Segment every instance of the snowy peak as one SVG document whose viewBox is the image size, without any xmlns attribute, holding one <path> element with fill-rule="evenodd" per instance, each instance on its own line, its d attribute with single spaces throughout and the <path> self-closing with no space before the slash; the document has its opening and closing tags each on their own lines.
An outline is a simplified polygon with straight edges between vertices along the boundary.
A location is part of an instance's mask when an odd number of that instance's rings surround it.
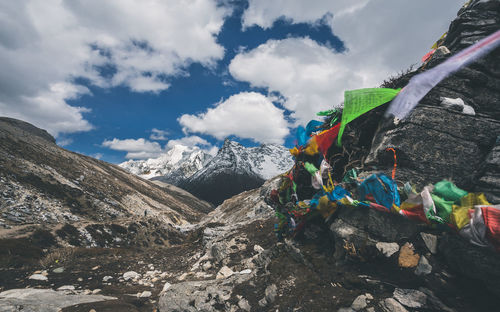
<svg viewBox="0 0 500 312">
<path fill-rule="evenodd" d="M 265 144 L 258 147 L 247 148 L 236 142 L 226 139 L 215 157 L 210 160 L 203 168 L 194 174 L 188 179 L 179 183 L 179 185 L 198 197 L 206 200 L 216 205 L 220 204 L 224 200 L 234 195 L 253 188 L 258 187 L 266 180 L 282 173 L 289 169 L 293 164 L 293 159 L 287 148 L 274 144 Z"/>
<path fill-rule="evenodd" d="M 258 147 L 249 148 L 252 161 L 252 171 L 256 173 L 266 180 L 271 178 L 286 171 L 293 166 L 293 158 L 286 147 L 275 144 L 265 144 Z"/>
<path fill-rule="evenodd" d="M 193 175 L 192 179 L 198 179 L 219 172 L 232 172 L 243 173 L 249 175 L 255 175 L 264 180 L 271 178 L 288 170 L 293 164 L 293 159 L 287 148 L 276 144 L 265 144 L 258 147 L 247 148 L 236 142 L 226 139 L 215 157 L 207 163 L 205 167 Z"/>
<path fill-rule="evenodd" d="M 203 167 L 204 164 L 213 157 L 197 147 L 190 147 L 182 145 L 175 145 L 164 154 L 158 157 L 145 160 L 130 160 L 119 164 L 119 166 L 132 173 L 146 179 L 149 179 L 160 176 L 165 176 L 175 171 L 177 175 L 181 174 L 183 178 L 187 178 Z"/>
</svg>

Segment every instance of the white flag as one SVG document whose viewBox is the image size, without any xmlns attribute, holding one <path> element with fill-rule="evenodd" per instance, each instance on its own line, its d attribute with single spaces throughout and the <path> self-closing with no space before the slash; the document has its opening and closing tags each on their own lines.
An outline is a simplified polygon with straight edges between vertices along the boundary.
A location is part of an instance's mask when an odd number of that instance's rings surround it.
<svg viewBox="0 0 500 312">
<path fill-rule="evenodd" d="M 494 33 L 446 60 L 446 61 L 431 69 L 413 77 L 408 84 L 397 96 L 392 102 L 385 114 L 386 117 L 394 116 L 400 119 L 404 119 L 414 108 L 425 95 L 442 80 L 462 67 L 479 58 L 491 51 L 500 45 L 500 30 Z"/>
</svg>

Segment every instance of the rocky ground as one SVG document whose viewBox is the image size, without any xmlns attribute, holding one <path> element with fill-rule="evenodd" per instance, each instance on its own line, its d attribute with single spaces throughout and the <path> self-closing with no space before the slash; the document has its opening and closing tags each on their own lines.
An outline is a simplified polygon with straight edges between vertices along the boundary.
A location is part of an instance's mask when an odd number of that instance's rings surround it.
<svg viewBox="0 0 500 312">
<path fill-rule="evenodd" d="M 58 311 L 48 306 L 58 294 L 58 303 L 68 303 L 62 311 L 220 311 L 493 311 L 498 304 L 499 257 L 492 252 L 471 246 L 457 235 L 419 225 L 402 217 L 373 210 L 355 209 L 341 210 L 326 223 L 320 219 L 312 219 L 305 231 L 295 239 L 278 242 L 273 232 L 274 222 L 273 212 L 266 202 L 266 196 L 277 183 L 276 179 L 267 182 L 262 188 L 240 194 L 227 201 L 205 217 L 197 227 L 184 231 L 179 243 L 168 247 L 96 248 L 42 248 L 42 240 L 35 241 L 15 242 L 15 247 L 5 245 L 9 242 L 2 241 L 2 249 L 18 253 L 15 263 L 3 264 L 0 270 L 1 287 L 0 298 L 0 311 Z M 22 298 L 22 294 L 30 293 L 38 289 L 50 289 L 54 292 L 39 294 L 35 303 Z M 97 302 L 88 302 L 84 300 L 101 300 Z"/>
</svg>

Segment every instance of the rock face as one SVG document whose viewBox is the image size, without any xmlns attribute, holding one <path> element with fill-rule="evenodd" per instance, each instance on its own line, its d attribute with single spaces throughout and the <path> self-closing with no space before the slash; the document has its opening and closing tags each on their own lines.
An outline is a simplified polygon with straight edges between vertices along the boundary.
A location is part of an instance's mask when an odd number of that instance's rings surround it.
<svg viewBox="0 0 500 312">
<path fill-rule="evenodd" d="M 66 150 L 56 145 L 54 139 L 44 131 L 26 123 L 8 118 L 0 118 L 0 227 L 10 228 L 10 237 L 16 237 L 18 228 L 25 232 L 26 225 L 41 225 L 52 228 L 54 236 L 74 246 L 105 246 L 128 245 L 137 237 L 146 235 L 158 243 L 162 243 L 170 234 L 177 231 L 170 225 L 180 225 L 198 221 L 204 214 L 212 209 L 211 205 L 199 200 L 186 192 L 166 189 L 151 182 L 143 180 L 125 171 L 117 166 Z M 147 215 L 142 224 L 137 220 Z M 157 230 L 156 237 L 151 236 Z"/>
<path fill-rule="evenodd" d="M 498 202 L 500 198 L 500 170 L 497 143 L 497 138 L 500 134 L 500 50 L 496 49 L 487 56 L 469 65 L 441 82 L 426 95 L 408 118 L 398 124 L 380 128 L 374 137 L 370 152 L 366 159 L 365 165 L 380 168 L 387 168 L 388 163 L 384 160 L 386 148 L 391 147 L 396 149 L 398 157 L 398 167 L 397 180 L 409 181 L 421 186 L 425 183 L 434 183 L 444 178 L 450 178 L 458 185 L 466 189 L 485 192 L 489 201 Z M 458 17 L 452 22 L 443 45 L 450 50 L 451 54 L 434 56 L 429 63 L 415 71 L 401 77 L 387 86 L 396 87 L 403 87 L 413 75 L 437 65 L 450 56 L 497 30 L 500 23 L 500 1 L 481 1 L 473 0 L 458 12 Z M 443 98 L 460 99 L 475 110 L 474 116 L 453 108 L 441 105 Z"/>
<path fill-rule="evenodd" d="M 216 205 L 229 198 L 244 191 L 261 186 L 265 180 L 273 177 L 288 170 L 293 164 L 292 158 L 288 150 L 282 146 L 270 144 L 251 148 L 246 148 L 236 142 L 226 139 L 223 145 L 215 157 L 208 162 L 204 167 L 193 175 L 188 179 L 177 184 L 182 188 L 187 190 L 193 194 Z"/>
<path fill-rule="evenodd" d="M 175 145 L 163 155 L 157 158 L 153 158 L 145 160 L 130 160 L 119 164 L 120 167 L 134 174 L 146 179 L 156 179 L 166 183 L 177 185 L 181 181 L 185 180 L 191 176 L 200 169 L 213 157 L 197 147 L 189 147 L 181 145 Z"/>
</svg>

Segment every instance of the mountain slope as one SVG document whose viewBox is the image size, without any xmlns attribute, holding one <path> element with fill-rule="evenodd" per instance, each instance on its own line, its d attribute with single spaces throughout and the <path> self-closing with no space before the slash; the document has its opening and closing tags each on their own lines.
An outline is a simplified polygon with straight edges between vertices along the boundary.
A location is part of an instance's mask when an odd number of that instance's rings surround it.
<svg viewBox="0 0 500 312">
<path fill-rule="evenodd" d="M 114 243 L 103 238 L 107 229 L 100 229 L 104 223 L 114 222 L 122 227 L 131 225 L 146 214 L 155 225 L 144 229 L 148 231 L 156 227 L 161 227 L 167 232 L 175 229 L 170 225 L 181 225 L 198 221 L 203 214 L 211 209 L 210 205 L 191 196 L 177 192 L 168 191 L 153 183 L 142 179 L 125 171 L 117 166 L 66 150 L 56 145 L 54 140 L 48 133 L 22 121 L 0 117 L 0 226 L 14 229 L 29 225 L 43 224 L 53 229 L 62 227 L 58 236 L 67 240 L 72 237 L 73 245 L 106 245 Z M 122 236 L 133 237 L 134 229 L 130 230 L 125 229 Z"/>
<path fill-rule="evenodd" d="M 179 183 L 179 186 L 187 190 L 196 196 L 217 205 L 229 197 L 247 190 L 261 186 L 265 180 L 284 172 L 290 168 L 293 163 L 293 161 L 287 149 L 281 146 L 272 144 L 249 148 L 248 149 L 236 142 L 226 139 L 223 145 L 215 157 L 208 162 L 203 168 L 194 174 L 188 179 Z"/>
</svg>

